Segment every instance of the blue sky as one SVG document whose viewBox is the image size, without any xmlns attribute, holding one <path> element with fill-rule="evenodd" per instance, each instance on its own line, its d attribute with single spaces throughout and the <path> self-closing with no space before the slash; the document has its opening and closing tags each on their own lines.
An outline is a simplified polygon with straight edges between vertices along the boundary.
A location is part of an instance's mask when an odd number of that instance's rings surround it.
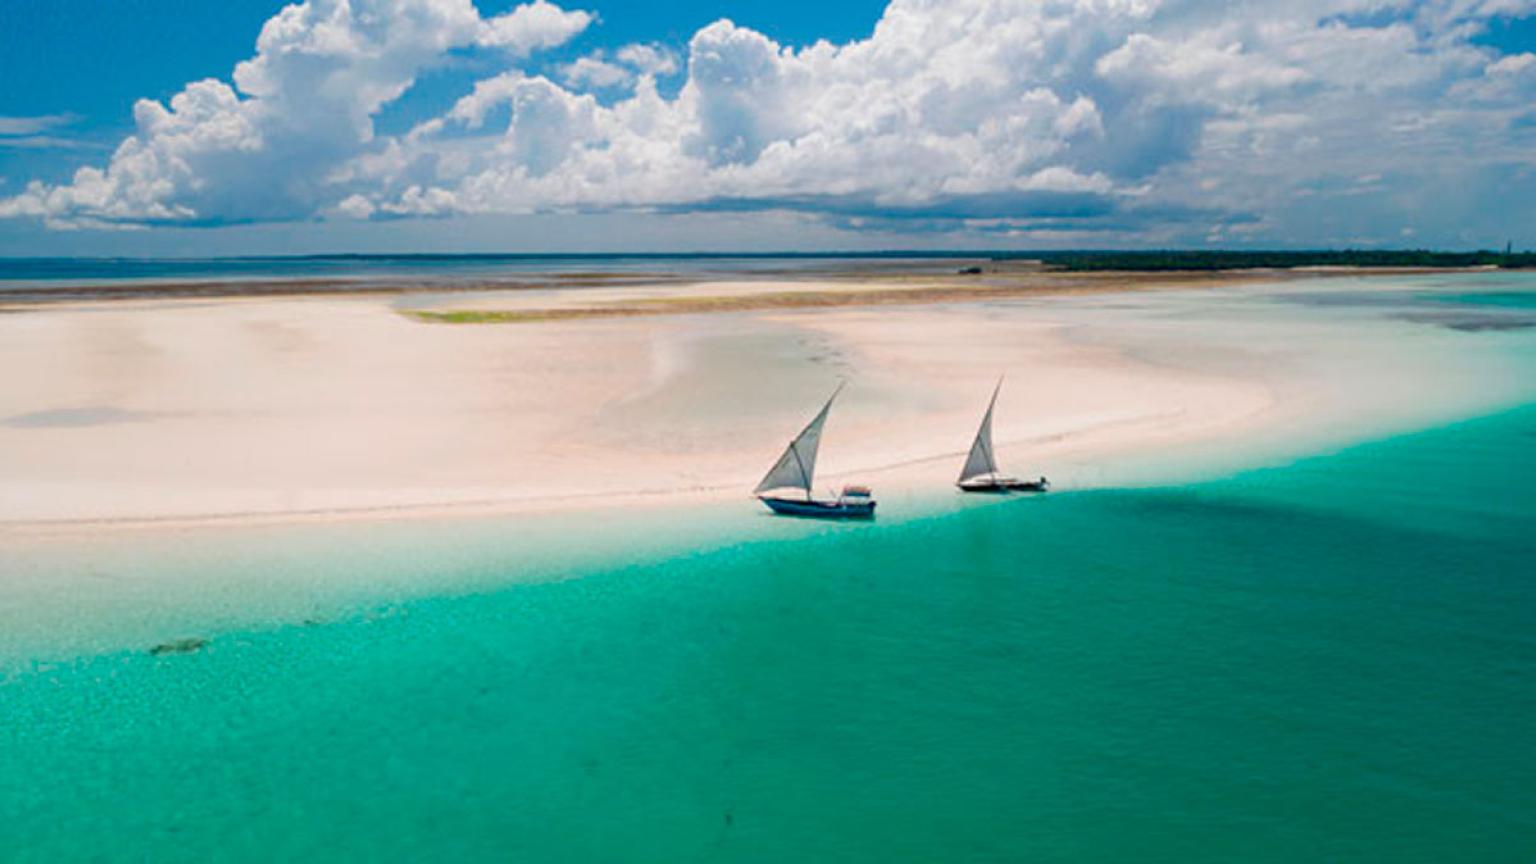
<svg viewBox="0 0 1536 864">
<path fill-rule="evenodd" d="M 1536 5 L 1532 0 L 1303 0 L 1279 5 L 1193 0 L 896 0 L 885 2 L 512 3 L 505 0 L 309 0 L 289 8 L 270 2 L 10 0 L 0 32 L 0 254 L 200 255 L 337 251 L 559 251 L 1192 246 L 1480 246 L 1536 244 Z"/>
</svg>

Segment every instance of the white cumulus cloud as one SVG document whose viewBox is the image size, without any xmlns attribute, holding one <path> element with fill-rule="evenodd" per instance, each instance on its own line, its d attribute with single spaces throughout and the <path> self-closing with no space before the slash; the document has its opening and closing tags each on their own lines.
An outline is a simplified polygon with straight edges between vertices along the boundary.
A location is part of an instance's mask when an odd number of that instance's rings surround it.
<svg viewBox="0 0 1536 864">
<path fill-rule="evenodd" d="M 83 167 L 69 184 L 35 184 L 0 203 L 0 216 L 32 216 L 54 224 L 243 221 L 326 217 L 355 219 L 632 208 L 797 210 L 854 225 L 958 226 L 1061 237 L 1092 230 L 1119 236 L 1296 236 L 1354 222 L 1402 228 L 1401 209 L 1438 188 L 1498 188 L 1498 176 L 1526 178 L 1535 161 L 1517 126 L 1530 113 L 1536 70 L 1531 54 L 1505 54 L 1476 40 L 1495 18 L 1536 15 L 1533 0 L 1304 0 L 1283 4 L 1232 4 L 1208 0 L 892 0 L 867 39 L 793 47 L 724 19 L 698 30 L 680 55 L 656 42 L 593 51 L 539 75 L 525 57 L 570 40 L 597 19 L 540 0 L 487 19 L 467 0 L 308 0 L 280 11 L 262 30 L 255 57 L 237 66 L 231 83 L 192 82 L 166 106 L 145 100 L 135 110 L 136 129 L 104 167 Z M 373 118 L 412 86 L 422 70 L 469 45 L 498 49 L 505 66 L 474 85 L 443 113 L 400 136 L 375 136 Z M 1450 221 L 1458 211 L 1442 198 L 1437 209 Z M 666 94 L 656 82 L 677 74 Z"/>
<path fill-rule="evenodd" d="M 601 55 L 590 55 L 579 58 L 561 69 L 561 78 L 570 86 L 581 89 L 603 89 L 628 85 L 633 81 L 634 75 L 629 69 L 602 59 Z"/>
<path fill-rule="evenodd" d="M 586 12 L 567 12 L 540 0 L 494 18 L 482 18 L 470 0 L 307 0 L 287 6 L 265 23 L 257 39 L 255 56 L 235 66 L 232 85 L 214 78 L 190 83 L 166 105 L 143 99 L 134 106 L 135 133 L 120 144 L 105 168 L 81 167 L 71 183 L 53 187 L 33 182 L 21 196 L 0 202 L 0 215 L 33 215 L 64 225 L 74 220 L 129 222 L 257 221 L 308 217 L 344 198 L 327 180 L 337 169 L 374 146 L 373 116 L 406 91 L 423 69 L 442 60 L 449 50 L 473 44 L 491 45 L 518 55 L 560 43 L 584 28 L 591 20 Z"/>
<path fill-rule="evenodd" d="M 641 74 L 657 76 L 673 75 L 678 69 L 678 59 L 675 53 L 660 44 L 637 44 L 626 45 L 616 52 L 615 56 L 618 61 L 633 68 Z"/>
<path fill-rule="evenodd" d="M 595 20 L 590 13 L 580 10 L 565 10 L 545 0 L 536 1 L 519 7 L 507 14 L 480 22 L 480 30 L 477 40 L 479 44 L 509 49 L 519 55 L 564 44 L 589 26 Z"/>
</svg>

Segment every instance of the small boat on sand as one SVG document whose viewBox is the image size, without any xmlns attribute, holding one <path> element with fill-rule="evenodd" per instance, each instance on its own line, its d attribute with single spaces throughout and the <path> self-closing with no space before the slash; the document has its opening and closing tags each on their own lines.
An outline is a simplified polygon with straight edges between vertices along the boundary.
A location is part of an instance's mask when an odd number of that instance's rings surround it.
<svg viewBox="0 0 1536 864">
<path fill-rule="evenodd" d="M 784 453 L 754 490 L 755 495 L 776 514 L 792 516 L 833 519 L 873 519 L 876 503 L 868 486 L 847 485 L 835 498 L 816 499 L 812 493 L 815 466 L 822 429 L 834 400 L 842 388 L 841 384 L 817 415 L 789 445 Z M 799 490 L 799 494 L 788 494 L 788 490 Z"/>
<path fill-rule="evenodd" d="M 1048 491 L 1050 487 L 1049 481 L 1043 476 L 1033 480 L 1026 480 L 1000 475 L 995 459 L 992 438 L 992 422 L 995 404 L 1003 382 L 999 379 L 956 485 L 964 492 L 981 493 L 1040 492 Z"/>
</svg>

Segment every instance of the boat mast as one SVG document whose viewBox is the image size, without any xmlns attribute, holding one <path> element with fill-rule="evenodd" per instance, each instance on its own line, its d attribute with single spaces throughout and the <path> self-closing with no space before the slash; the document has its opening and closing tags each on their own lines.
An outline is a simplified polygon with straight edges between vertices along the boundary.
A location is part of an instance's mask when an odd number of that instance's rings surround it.
<svg viewBox="0 0 1536 864">
<path fill-rule="evenodd" d="M 813 488 L 815 464 L 819 446 L 821 429 L 826 420 L 832 405 L 844 385 L 840 382 L 821 410 L 791 442 L 784 453 L 755 489 L 755 495 L 775 489 L 796 487 L 803 489 L 807 501 L 813 500 Z"/>
<path fill-rule="evenodd" d="M 998 473 L 998 467 L 996 462 L 991 432 L 993 411 L 999 392 L 1004 377 L 1000 376 L 990 400 L 985 419 L 986 436 L 983 444 L 988 462 L 991 468 L 989 476 L 995 483 Z"/>
<path fill-rule="evenodd" d="M 961 483 L 984 474 L 996 481 L 998 469 L 994 456 L 991 432 L 993 413 L 1003 379 L 1000 377 L 976 435 L 959 479 Z"/>
</svg>

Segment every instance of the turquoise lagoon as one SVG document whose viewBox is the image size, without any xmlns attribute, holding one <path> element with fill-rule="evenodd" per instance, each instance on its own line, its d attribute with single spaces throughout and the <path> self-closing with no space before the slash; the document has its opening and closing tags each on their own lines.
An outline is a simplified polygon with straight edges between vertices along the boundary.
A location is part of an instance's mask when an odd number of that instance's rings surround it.
<svg viewBox="0 0 1536 864">
<path fill-rule="evenodd" d="M 734 513 L 713 527 L 671 523 L 667 512 L 587 526 L 593 538 L 571 553 L 569 522 L 510 531 L 490 521 L 266 529 L 158 546 L 110 540 L 115 566 L 197 571 L 249 588 L 245 602 L 183 588 L 175 607 L 114 616 L 134 599 L 111 591 L 111 567 L 98 574 L 110 603 L 81 590 L 40 601 L 52 612 L 76 607 L 84 636 L 21 627 L 0 642 L 0 859 L 11 861 L 515 860 L 520 861 L 1523 861 L 1536 849 L 1536 404 L 1198 483 L 950 504 L 864 526 L 822 526 Z M 207 635 L 195 653 L 151 656 L 151 639 Z M 1511 351 L 1530 349 L 1518 330 L 1477 328 L 1466 339 L 1510 339 Z M 77 549 L 50 567 L 90 558 Z"/>
</svg>

